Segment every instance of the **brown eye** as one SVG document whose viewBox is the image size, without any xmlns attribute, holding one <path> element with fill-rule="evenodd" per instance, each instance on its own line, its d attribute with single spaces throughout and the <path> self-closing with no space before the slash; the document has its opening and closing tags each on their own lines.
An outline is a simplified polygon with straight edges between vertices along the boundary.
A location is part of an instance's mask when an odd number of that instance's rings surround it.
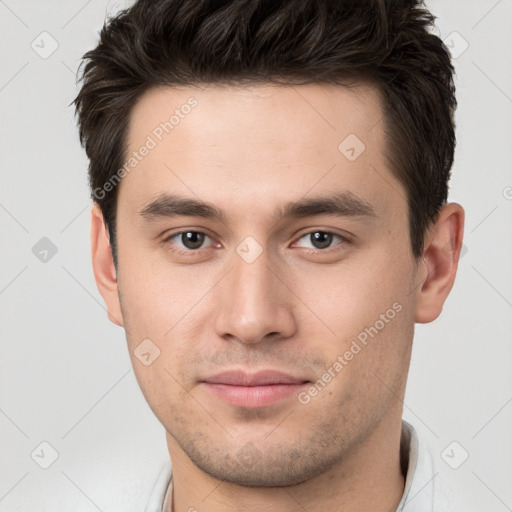
<svg viewBox="0 0 512 512">
<path fill-rule="evenodd" d="M 187 232 L 179 233 L 178 237 L 181 238 L 181 241 L 184 247 L 191 250 L 200 248 L 204 241 L 206 235 L 203 233 L 192 231 Z"/>
<path fill-rule="evenodd" d="M 305 239 L 310 245 L 305 247 L 309 249 L 323 250 L 328 249 L 332 247 L 333 241 L 339 240 L 334 246 L 345 242 L 348 243 L 342 236 L 337 234 L 325 231 L 318 230 L 313 232 L 308 233 L 302 236 L 299 240 Z"/>
<path fill-rule="evenodd" d="M 309 235 L 312 243 L 317 249 L 324 249 L 327 247 L 329 247 L 332 242 L 334 236 L 332 233 L 320 232 L 316 232 Z"/>
<path fill-rule="evenodd" d="M 164 242 L 176 246 L 176 252 L 192 252 L 201 249 L 206 240 L 209 239 L 211 240 L 209 236 L 202 232 L 190 230 L 191 231 L 183 231 L 172 235 L 166 238 Z"/>
</svg>

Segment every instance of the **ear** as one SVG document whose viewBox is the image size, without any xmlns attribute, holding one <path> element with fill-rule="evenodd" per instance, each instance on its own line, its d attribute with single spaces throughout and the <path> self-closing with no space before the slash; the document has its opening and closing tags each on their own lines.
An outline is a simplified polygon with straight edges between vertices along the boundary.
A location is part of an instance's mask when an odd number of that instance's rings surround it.
<svg viewBox="0 0 512 512">
<path fill-rule="evenodd" d="M 91 250 L 93 271 L 98 289 L 105 302 L 109 319 L 118 326 L 123 326 L 123 322 L 118 291 L 117 275 L 113 260 L 112 252 L 107 228 L 105 224 L 103 215 L 97 203 L 94 203 L 91 213 Z"/>
<path fill-rule="evenodd" d="M 452 288 L 454 282 L 463 240 L 464 220 L 464 210 L 459 204 L 449 203 L 442 208 L 437 221 L 433 227 L 427 232 L 422 259 L 425 267 L 422 278 L 422 282 L 416 291 L 416 299 L 415 322 L 422 323 L 432 322 L 440 315 L 445 301 Z"/>
</svg>

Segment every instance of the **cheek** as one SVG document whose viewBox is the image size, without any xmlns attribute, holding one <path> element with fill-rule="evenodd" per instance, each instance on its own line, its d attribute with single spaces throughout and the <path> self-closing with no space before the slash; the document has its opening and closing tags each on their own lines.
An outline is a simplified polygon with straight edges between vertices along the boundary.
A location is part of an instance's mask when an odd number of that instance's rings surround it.
<svg viewBox="0 0 512 512">
<path fill-rule="evenodd" d="M 208 303 L 208 296 L 216 282 L 215 275 L 208 269 L 172 268 L 168 265 L 156 264 L 147 257 L 143 265 L 134 253 L 131 257 L 125 257 L 119 264 L 119 290 L 129 352 L 137 379 L 147 400 L 158 415 L 159 402 L 164 396 L 173 397 L 172 402 L 180 401 L 180 394 L 192 386 L 192 378 L 186 370 L 193 366 L 192 360 L 199 349 L 197 341 L 205 337 L 201 335 L 206 323 L 197 319 L 205 316 Z"/>
<path fill-rule="evenodd" d="M 206 265 L 185 266 L 172 265 L 162 257 L 154 258 L 149 254 L 144 258 L 139 258 L 134 254 L 119 261 L 119 287 L 122 300 L 123 314 L 128 330 L 132 333 L 132 337 L 153 337 L 164 344 L 173 337 L 174 332 L 196 315 L 202 303 L 208 296 L 218 279 L 216 271 Z"/>
<path fill-rule="evenodd" d="M 326 363 L 326 370 L 331 369 L 335 382 L 331 389 L 342 401 L 357 397 L 357 401 L 364 403 L 373 396 L 382 396 L 389 394 L 386 385 L 398 395 L 404 374 L 407 370 L 413 334 L 414 318 L 414 294 L 410 294 L 411 286 L 412 265 L 406 256 L 400 260 L 396 253 L 392 254 L 383 250 L 373 258 L 361 258 L 361 263 L 339 267 L 328 272 L 321 270 L 302 278 L 299 294 L 306 298 L 305 303 L 314 314 L 304 317 L 303 341 L 314 352 L 322 355 Z"/>
<path fill-rule="evenodd" d="M 404 309 L 413 296 L 409 295 L 412 269 L 411 262 L 404 258 L 400 261 L 396 254 L 387 254 L 384 250 L 372 255 L 354 255 L 345 262 L 335 266 L 313 266 L 305 267 L 294 274 L 292 279 L 294 292 L 302 299 L 304 306 L 311 311 L 305 325 L 316 324 L 318 328 L 335 339 L 355 336 L 366 327 L 380 321 L 381 315 L 385 315 L 384 322 L 389 318 L 394 321 L 396 309 Z"/>
</svg>

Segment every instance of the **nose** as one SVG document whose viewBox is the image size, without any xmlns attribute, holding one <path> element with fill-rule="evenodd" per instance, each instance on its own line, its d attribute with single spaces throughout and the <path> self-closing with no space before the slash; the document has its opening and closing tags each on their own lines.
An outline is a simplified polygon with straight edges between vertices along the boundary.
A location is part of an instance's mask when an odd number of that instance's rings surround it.
<svg viewBox="0 0 512 512">
<path fill-rule="evenodd" d="M 271 338 L 276 339 L 291 337 L 296 329 L 296 323 L 293 312 L 293 294 L 283 281 L 276 266 L 269 262 L 265 250 L 255 261 L 247 262 L 236 253 L 233 254 L 233 268 L 219 284 L 217 312 L 215 327 L 218 335 L 226 339 L 235 339 L 246 344 L 254 344 Z"/>
</svg>

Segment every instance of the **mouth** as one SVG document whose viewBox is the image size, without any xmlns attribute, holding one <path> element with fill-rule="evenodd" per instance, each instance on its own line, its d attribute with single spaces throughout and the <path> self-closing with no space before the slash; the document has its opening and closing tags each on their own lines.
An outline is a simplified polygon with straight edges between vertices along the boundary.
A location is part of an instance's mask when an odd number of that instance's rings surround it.
<svg viewBox="0 0 512 512">
<path fill-rule="evenodd" d="M 300 392 L 311 381 L 277 371 L 269 370 L 265 370 L 254 373 L 250 373 L 242 371 L 226 371 L 200 381 L 208 392 L 230 405 L 248 408 L 259 408 L 271 405 Z"/>
</svg>

